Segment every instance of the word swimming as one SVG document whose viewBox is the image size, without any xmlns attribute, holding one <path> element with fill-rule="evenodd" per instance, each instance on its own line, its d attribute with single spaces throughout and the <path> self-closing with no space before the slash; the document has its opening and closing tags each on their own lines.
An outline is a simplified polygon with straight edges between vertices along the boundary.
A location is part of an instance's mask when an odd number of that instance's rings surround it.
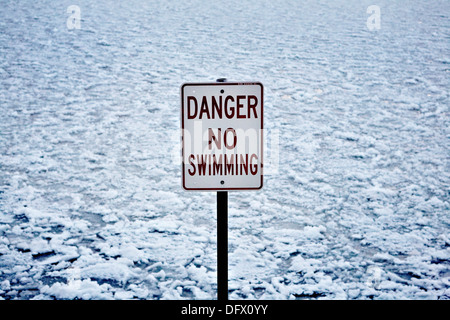
<svg viewBox="0 0 450 320">
<path fill-rule="evenodd" d="M 217 97 L 213 96 L 209 96 L 210 100 L 204 95 L 199 102 L 195 96 L 187 96 L 187 119 L 220 119 L 225 118 L 230 119 L 235 118 L 239 119 L 254 118 L 258 118 L 257 110 L 258 102 L 258 98 L 254 95 L 238 95 L 235 97 L 229 95 L 225 97 L 221 96 Z"/>
<path fill-rule="evenodd" d="M 198 155 L 191 154 L 188 158 L 189 163 L 188 174 L 192 176 L 197 175 L 203 176 L 226 175 L 254 175 L 258 174 L 258 156 L 255 154 L 220 154 L 217 156 L 214 154 L 196 154 Z"/>
</svg>

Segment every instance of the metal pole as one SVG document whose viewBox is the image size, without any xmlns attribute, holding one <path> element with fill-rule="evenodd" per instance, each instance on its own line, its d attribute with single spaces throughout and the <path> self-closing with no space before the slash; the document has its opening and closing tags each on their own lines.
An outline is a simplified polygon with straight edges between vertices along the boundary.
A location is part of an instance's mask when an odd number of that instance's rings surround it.
<svg viewBox="0 0 450 320">
<path fill-rule="evenodd" d="M 217 262 L 218 298 L 219 301 L 224 301 L 228 300 L 228 191 L 218 191 L 217 194 Z"/>
<path fill-rule="evenodd" d="M 217 273 L 218 295 L 218 301 L 228 301 L 228 191 L 217 191 Z M 226 82 L 226 78 L 220 78 L 215 81 L 220 82 Z"/>
</svg>

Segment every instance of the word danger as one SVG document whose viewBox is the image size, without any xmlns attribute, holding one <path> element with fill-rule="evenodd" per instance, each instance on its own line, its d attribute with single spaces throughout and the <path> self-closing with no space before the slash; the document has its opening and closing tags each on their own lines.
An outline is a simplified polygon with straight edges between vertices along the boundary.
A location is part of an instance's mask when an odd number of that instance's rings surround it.
<svg viewBox="0 0 450 320">
<path fill-rule="evenodd" d="M 219 175 L 256 175 L 258 172 L 258 155 L 255 153 L 243 153 L 239 154 L 233 153 L 229 154 L 225 153 L 221 154 L 213 154 L 190 154 L 188 157 L 188 162 L 189 166 L 187 171 L 189 175 L 206 175 L 210 176 Z M 222 135 L 222 129 L 218 128 L 216 132 L 211 128 L 208 128 L 208 147 L 211 151 L 214 143 L 215 151 L 222 150 L 224 146 L 225 149 L 232 150 L 236 148 L 238 139 L 236 130 L 232 128 L 227 128 Z"/>
<path fill-rule="evenodd" d="M 239 119 L 254 118 L 258 118 L 257 112 L 258 98 L 254 95 L 237 95 L 236 97 L 229 95 L 225 97 L 221 96 L 217 97 L 211 95 L 210 100 L 204 95 L 200 102 L 195 96 L 187 96 L 187 119 L 219 119 L 226 118 L 230 119 L 235 118 Z"/>
</svg>

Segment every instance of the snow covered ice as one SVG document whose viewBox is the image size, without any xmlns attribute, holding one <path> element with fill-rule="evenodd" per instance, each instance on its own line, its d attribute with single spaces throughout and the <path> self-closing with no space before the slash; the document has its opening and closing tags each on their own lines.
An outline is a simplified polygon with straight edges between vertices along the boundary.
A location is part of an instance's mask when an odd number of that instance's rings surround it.
<svg viewBox="0 0 450 320">
<path fill-rule="evenodd" d="M 450 284 L 449 141 L 450 33 L 450 1 L 288 1 L 173 1 L 60 1 L 21 2 L 5 0 L 0 5 L 0 299 L 216 299 L 216 230 L 215 193 L 186 192 L 181 189 L 181 164 L 173 159 L 180 150 L 180 85 L 185 82 L 212 81 L 220 77 L 242 81 L 261 81 L 265 87 L 264 127 L 279 134 L 279 162 L 264 179 L 264 188 L 257 192 L 234 192 L 229 194 L 229 299 L 450 299 Z M 367 7 L 380 6 L 380 29 L 369 30 Z M 69 29 L 67 8 L 72 5 L 80 7 L 80 28 Z"/>
</svg>

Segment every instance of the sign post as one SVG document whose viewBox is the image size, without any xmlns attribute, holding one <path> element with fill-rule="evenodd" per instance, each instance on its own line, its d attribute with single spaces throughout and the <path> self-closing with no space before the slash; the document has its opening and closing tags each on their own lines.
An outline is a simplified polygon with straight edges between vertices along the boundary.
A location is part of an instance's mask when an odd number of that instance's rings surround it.
<svg viewBox="0 0 450 320">
<path fill-rule="evenodd" d="M 228 300 L 228 191 L 217 191 L 217 281 L 218 301 L 224 301 Z M 226 82 L 226 78 L 220 78 L 215 81 L 220 82 Z"/>
<path fill-rule="evenodd" d="M 223 78 L 211 83 L 186 83 L 181 86 L 182 159 L 182 187 L 188 191 L 217 191 L 217 260 L 218 300 L 223 301 L 228 300 L 228 191 L 243 190 L 260 190 L 263 185 L 263 85 L 258 82 L 228 82 Z"/>
<path fill-rule="evenodd" d="M 228 191 L 217 191 L 217 269 L 218 301 L 224 301 L 228 300 Z"/>
</svg>

